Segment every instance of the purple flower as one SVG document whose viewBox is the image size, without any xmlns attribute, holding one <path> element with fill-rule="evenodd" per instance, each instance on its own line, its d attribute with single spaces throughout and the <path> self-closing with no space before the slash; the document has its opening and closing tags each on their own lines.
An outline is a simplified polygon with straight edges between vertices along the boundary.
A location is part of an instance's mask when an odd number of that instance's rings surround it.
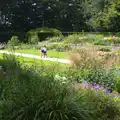
<svg viewBox="0 0 120 120">
<path fill-rule="evenodd" d="M 100 86 L 97 84 L 93 84 L 93 89 L 94 87 L 97 91 L 98 90 Z"/>
<path fill-rule="evenodd" d="M 74 83 L 71 83 L 72 87 L 74 87 Z"/>
<path fill-rule="evenodd" d="M 88 84 L 85 80 L 82 84 L 83 87 L 86 88 Z"/>
<path fill-rule="evenodd" d="M 110 104 L 106 104 L 106 107 L 109 108 L 110 106 Z"/>
<path fill-rule="evenodd" d="M 111 90 L 106 90 L 106 94 L 110 94 L 111 92 Z"/>
<path fill-rule="evenodd" d="M 91 87 L 93 87 L 91 83 L 90 86 Z"/>
<path fill-rule="evenodd" d="M 100 86 L 100 90 L 104 90 L 104 86 Z"/>
</svg>

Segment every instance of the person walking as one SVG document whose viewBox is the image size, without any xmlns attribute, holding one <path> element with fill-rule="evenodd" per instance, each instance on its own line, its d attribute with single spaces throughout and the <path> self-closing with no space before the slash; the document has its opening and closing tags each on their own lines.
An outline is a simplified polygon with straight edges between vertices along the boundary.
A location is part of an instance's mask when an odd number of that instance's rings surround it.
<svg viewBox="0 0 120 120">
<path fill-rule="evenodd" d="M 41 49 L 41 57 L 45 57 L 43 58 L 47 57 L 47 50 L 46 46 L 43 46 Z"/>
</svg>

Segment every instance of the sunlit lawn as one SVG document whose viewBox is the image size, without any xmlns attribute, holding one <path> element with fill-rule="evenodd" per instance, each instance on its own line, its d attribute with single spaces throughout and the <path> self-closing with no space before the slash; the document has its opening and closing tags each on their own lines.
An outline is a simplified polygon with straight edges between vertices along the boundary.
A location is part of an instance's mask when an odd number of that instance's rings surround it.
<svg viewBox="0 0 120 120">
<path fill-rule="evenodd" d="M 16 58 L 20 63 L 20 64 L 24 66 L 25 65 L 34 66 L 38 67 L 43 66 L 55 66 L 56 67 L 57 66 L 59 68 L 65 68 L 69 66 L 68 64 L 55 62 L 45 60 L 41 60 L 33 58 L 22 57 L 20 56 L 16 56 Z M 3 54 L 0 54 L 0 59 L 3 59 Z"/>
<path fill-rule="evenodd" d="M 66 58 L 67 60 L 68 56 L 68 53 L 66 52 L 58 52 L 55 50 L 48 50 L 47 55 L 49 56 L 47 57 L 61 58 Z M 30 49 L 26 49 L 22 50 L 15 50 L 15 52 L 17 52 L 27 54 L 31 54 L 40 56 L 41 54 L 40 50 Z M 5 51 L 9 51 L 11 50 L 7 50 Z"/>
</svg>

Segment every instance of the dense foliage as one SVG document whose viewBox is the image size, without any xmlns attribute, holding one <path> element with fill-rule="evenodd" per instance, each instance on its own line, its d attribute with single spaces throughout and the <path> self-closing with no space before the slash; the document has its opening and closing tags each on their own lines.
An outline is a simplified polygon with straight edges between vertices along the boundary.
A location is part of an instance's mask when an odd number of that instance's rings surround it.
<svg viewBox="0 0 120 120">
<path fill-rule="evenodd" d="M 120 30 L 119 19 L 120 21 L 120 4 L 119 0 L 86 0 L 88 1 L 82 0 L 65 0 L 67 1 L 59 0 L 38 0 L 14 0 L 14 2 L 9 2 L 2 7 L 1 6 L 0 23 L 0 28 L 1 32 L 15 31 L 20 32 L 25 32 L 30 30 L 31 29 L 39 28 L 44 26 L 52 28 L 56 28 L 62 31 L 83 31 L 81 30 L 88 31 L 111 31 L 115 32 Z"/>
<path fill-rule="evenodd" d="M 72 75 L 74 79 L 77 76 L 72 74 L 72 71 L 66 71 L 67 75 L 66 76 L 68 77 L 63 76 L 66 74 L 62 73 L 63 72 L 60 73 L 54 69 L 50 70 L 50 68 L 47 69 L 43 67 L 38 68 L 30 67 L 24 66 L 26 67 L 21 67 L 20 63 L 16 61 L 15 57 L 13 56 L 9 56 L 3 55 L 4 60 L 0 60 L 0 104 L 0 119 L 3 120 L 9 119 L 10 120 L 18 120 L 16 119 L 23 120 L 40 120 L 51 120 L 55 119 L 60 120 L 96 120 L 119 120 L 120 116 L 120 100 L 119 95 L 117 98 L 117 94 L 109 94 L 104 91 L 104 90 L 95 89 L 95 84 L 93 88 L 85 88 L 86 85 L 84 83 L 80 87 L 78 83 L 77 85 L 73 80 L 71 80 L 69 75 Z M 61 74 L 61 76 L 60 76 L 56 74 Z"/>
</svg>

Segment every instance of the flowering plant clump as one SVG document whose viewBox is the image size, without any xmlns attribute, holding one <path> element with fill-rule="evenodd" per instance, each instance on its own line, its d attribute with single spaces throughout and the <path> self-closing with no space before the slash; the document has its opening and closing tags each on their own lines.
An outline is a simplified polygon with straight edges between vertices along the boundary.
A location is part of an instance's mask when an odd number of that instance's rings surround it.
<svg viewBox="0 0 120 120">
<path fill-rule="evenodd" d="M 120 97 L 120 94 L 116 93 L 115 94 L 111 92 L 113 91 L 111 89 L 107 89 L 103 86 L 105 85 L 95 84 L 97 83 L 90 84 L 85 81 L 82 82 L 82 87 L 85 89 L 89 87 L 87 86 L 91 86 L 88 88 L 90 88 L 100 91 L 98 90 L 104 91 L 104 93 L 113 97 Z"/>
<path fill-rule="evenodd" d="M 108 40 L 113 40 L 113 38 L 111 37 L 109 37 Z"/>
<path fill-rule="evenodd" d="M 58 75 L 55 75 L 54 80 L 60 82 L 62 84 L 67 84 L 68 83 L 68 79 L 66 77 L 62 77 Z"/>
</svg>

